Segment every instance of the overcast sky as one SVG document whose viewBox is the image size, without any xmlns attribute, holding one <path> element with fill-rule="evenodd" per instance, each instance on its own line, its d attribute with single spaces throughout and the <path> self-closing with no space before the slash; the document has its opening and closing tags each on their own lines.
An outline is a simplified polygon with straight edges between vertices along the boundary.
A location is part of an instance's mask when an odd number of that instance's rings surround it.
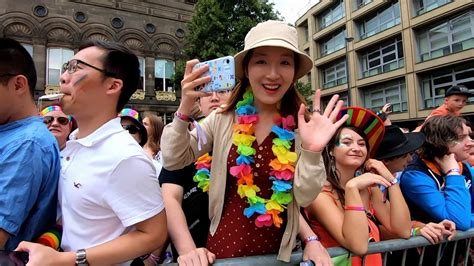
<svg viewBox="0 0 474 266">
<path fill-rule="evenodd" d="M 296 20 L 306 12 L 310 7 L 318 2 L 318 0 L 271 0 L 269 1 L 275 3 L 274 8 L 284 17 L 286 22 L 293 24 L 295 24 Z"/>
</svg>

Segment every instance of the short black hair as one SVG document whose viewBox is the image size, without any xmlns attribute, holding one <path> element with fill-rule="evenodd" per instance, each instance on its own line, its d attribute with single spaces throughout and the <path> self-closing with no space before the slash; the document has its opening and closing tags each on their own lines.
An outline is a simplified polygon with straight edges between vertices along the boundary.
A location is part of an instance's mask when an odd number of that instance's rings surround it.
<svg viewBox="0 0 474 266">
<path fill-rule="evenodd" d="M 120 93 L 116 108 L 117 113 L 121 111 L 125 106 L 134 92 L 140 87 L 140 71 L 138 57 L 133 52 L 123 45 L 119 43 L 97 40 L 90 40 L 85 42 L 81 45 L 79 51 L 89 47 L 96 47 L 105 50 L 106 54 L 102 60 L 104 65 L 103 67 L 105 71 L 113 73 L 115 78 L 123 80 L 123 86 Z"/>
<path fill-rule="evenodd" d="M 1 83 L 5 83 L 11 76 L 20 75 L 24 75 L 27 79 L 30 92 L 32 99 L 34 94 L 34 90 L 36 86 L 37 80 L 37 75 L 35 67 L 33 60 L 31 56 L 28 52 L 18 41 L 8 38 L 0 38 L 0 75 L 10 74 L 10 75 L 0 78 Z"/>
</svg>

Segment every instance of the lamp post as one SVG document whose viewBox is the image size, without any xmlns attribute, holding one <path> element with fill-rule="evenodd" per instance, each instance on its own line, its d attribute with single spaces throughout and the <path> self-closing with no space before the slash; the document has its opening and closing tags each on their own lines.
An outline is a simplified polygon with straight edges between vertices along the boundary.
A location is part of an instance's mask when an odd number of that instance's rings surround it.
<svg viewBox="0 0 474 266">
<path fill-rule="evenodd" d="M 353 41 L 355 39 L 352 37 L 347 37 L 345 38 L 346 44 L 345 43 L 346 57 L 346 75 L 348 92 L 347 99 L 347 105 L 350 106 L 351 104 L 351 90 L 350 81 L 349 66 L 349 62 L 348 47 L 349 43 Z"/>
</svg>

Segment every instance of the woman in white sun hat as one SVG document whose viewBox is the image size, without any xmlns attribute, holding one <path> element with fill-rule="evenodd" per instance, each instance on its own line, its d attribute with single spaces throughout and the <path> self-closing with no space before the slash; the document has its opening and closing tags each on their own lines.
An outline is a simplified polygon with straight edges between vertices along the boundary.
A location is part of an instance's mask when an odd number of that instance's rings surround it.
<svg viewBox="0 0 474 266">
<path fill-rule="evenodd" d="M 320 91 L 316 91 L 312 113 L 307 112 L 304 99 L 295 88 L 293 83 L 311 70 L 313 63 L 309 57 L 297 49 L 297 36 L 295 28 L 278 21 L 266 21 L 252 28 L 246 36 L 244 50 L 235 55 L 236 76 L 239 80 L 226 107 L 215 111 L 203 121 L 202 128 L 208 143 L 203 142 L 196 130 L 188 133 L 189 114 L 197 97 L 207 95 L 195 88 L 210 81 L 210 77 L 199 77 L 209 69 L 206 65 L 192 72 L 193 67 L 199 60 L 187 61 L 182 87 L 182 99 L 173 122 L 165 127 L 163 147 L 164 167 L 168 169 L 179 169 L 193 162 L 202 154 L 212 151 L 213 157 L 209 181 L 209 213 L 211 222 L 207 248 L 219 258 L 236 257 L 278 253 L 278 259 L 289 261 L 301 221 L 299 207 L 309 205 L 319 192 L 326 178 L 321 152 L 336 130 L 348 118 L 335 119 L 343 103 L 337 96 L 332 97 L 325 111 L 320 113 Z M 311 243 L 317 237 L 299 230 L 304 240 Z"/>
</svg>

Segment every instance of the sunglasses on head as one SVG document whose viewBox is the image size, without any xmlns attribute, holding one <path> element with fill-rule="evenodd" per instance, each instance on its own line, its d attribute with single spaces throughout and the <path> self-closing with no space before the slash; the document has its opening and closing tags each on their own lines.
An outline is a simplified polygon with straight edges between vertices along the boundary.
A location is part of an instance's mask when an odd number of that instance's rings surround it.
<svg viewBox="0 0 474 266">
<path fill-rule="evenodd" d="M 43 122 L 47 125 L 51 124 L 55 120 L 57 120 L 58 123 L 62 125 L 66 125 L 70 122 L 69 118 L 65 117 L 58 117 L 48 116 L 44 116 L 43 118 Z"/>
<path fill-rule="evenodd" d="M 122 125 L 123 129 L 127 130 L 130 134 L 133 134 L 131 135 L 138 133 L 140 129 L 138 129 L 140 128 L 134 125 Z"/>
</svg>

